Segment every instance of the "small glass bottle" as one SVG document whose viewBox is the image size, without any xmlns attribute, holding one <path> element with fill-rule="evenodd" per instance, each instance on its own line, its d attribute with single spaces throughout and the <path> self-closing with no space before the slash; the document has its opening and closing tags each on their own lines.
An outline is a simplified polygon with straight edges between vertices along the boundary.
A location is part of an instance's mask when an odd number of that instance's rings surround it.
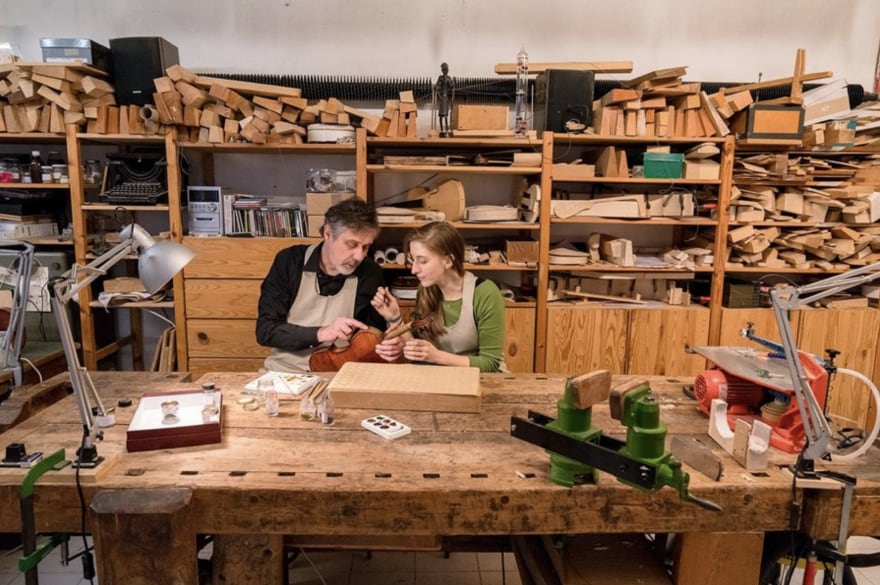
<svg viewBox="0 0 880 585">
<path fill-rule="evenodd" d="M 216 385 L 212 382 L 204 382 L 202 386 L 203 405 L 202 414 L 204 416 L 212 416 L 218 414 L 219 410 L 216 404 Z"/>
<path fill-rule="evenodd" d="M 269 416 L 278 416 L 280 409 L 279 396 L 274 381 L 271 381 L 271 385 L 266 392 L 266 414 Z"/>
<path fill-rule="evenodd" d="M 325 392 L 317 406 L 317 415 L 320 422 L 326 425 L 332 425 L 335 421 L 335 404 L 329 391 Z"/>
<path fill-rule="evenodd" d="M 31 159 L 29 168 L 30 183 L 42 183 L 43 181 L 42 164 L 39 150 L 33 150 L 31 154 Z"/>
</svg>

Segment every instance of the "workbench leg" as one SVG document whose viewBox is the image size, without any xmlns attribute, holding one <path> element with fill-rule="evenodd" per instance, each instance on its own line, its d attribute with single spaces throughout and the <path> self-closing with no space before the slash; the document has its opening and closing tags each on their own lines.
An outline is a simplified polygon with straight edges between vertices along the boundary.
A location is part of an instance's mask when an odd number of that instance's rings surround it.
<svg viewBox="0 0 880 585">
<path fill-rule="evenodd" d="M 213 573 L 213 585 L 232 585 L 253 583 L 268 584 L 283 584 L 284 574 L 287 569 L 284 555 L 282 535 L 253 534 L 251 535 L 215 535 L 213 539 L 213 555 L 212 559 Z"/>
<path fill-rule="evenodd" d="M 198 577 L 196 537 L 190 517 L 191 490 L 187 488 L 158 489 L 102 490 L 96 493 L 91 503 L 93 535 L 97 557 L 97 570 L 99 583 L 134 585 L 146 585 L 160 583 L 171 585 L 198 585 Z"/>
<path fill-rule="evenodd" d="M 747 533 L 681 533 L 676 536 L 673 572 L 673 581 L 675 585 L 704 585 L 710 583 L 714 585 L 757 585 L 759 578 L 764 535 L 761 531 Z"/>
</svg>

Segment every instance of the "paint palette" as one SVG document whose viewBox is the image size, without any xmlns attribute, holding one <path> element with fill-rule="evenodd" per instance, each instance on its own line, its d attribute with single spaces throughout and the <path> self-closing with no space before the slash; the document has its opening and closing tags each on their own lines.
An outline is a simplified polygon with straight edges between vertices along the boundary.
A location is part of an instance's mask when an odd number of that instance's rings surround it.
<svg viewBox="0 0 880 585">
<path fill-rule="evenodd" d="M 361 426 L 366 429 L 386 439 L 391 440 L 407 435 L 412 431 L 410 427 L 386 415 L 380 414 L 365 419 L 361 421 Z"/>
</svg>

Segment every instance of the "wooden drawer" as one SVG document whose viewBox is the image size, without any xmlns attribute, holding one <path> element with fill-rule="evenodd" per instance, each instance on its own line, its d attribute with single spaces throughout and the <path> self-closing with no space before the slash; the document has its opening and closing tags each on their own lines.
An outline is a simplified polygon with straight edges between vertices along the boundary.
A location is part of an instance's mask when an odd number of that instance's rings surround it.
<svg viewBox="0 0 880 585">
<path fill-rule="evenodd" d="M 245 278 L 264 279 L 277 252 L 293 245 L 316 242 L 316 239 L 287 238 L 228 238 L 224 237 L 212 238 L 186 237 L 183 242 L 196 253 L 195 257 L 184 269 L 184 278 Z"/>
<path fill-rule="evenodd" d="M 270 348 L 258 345 L 255 338 L 255 319 L 187 319 L 187 341 L 190 358 L 263 358 L 269 354 Z"/>
<path fill-rule="evenodd" d="M 534 371 L 535 312 L 535 308 L 515 308 L 507 307 L 505 313 L 506 320 L 505 343 L 504 350 L 505 362 L 509 370 L 516 373 L 530 373 Z"/>
<path fill-rule="evenodd" d="M 186 279 L 185 284 L 185 303 L 187 319 L 203 318 L 214 319 L 256 319 L 258 314 L 258 304 L 261 281 L 250 279 Z"/>
<path fill-rule="evenodd" d="M 547 333 L 546 372 L 567 375 L 578 375 L 598 369 L 608 369 L 615 373 L 625 372 L 629 309 L 591 308 L 576 308 L 570 307 L 551 307 L 548 311 Z"/>
</svg>

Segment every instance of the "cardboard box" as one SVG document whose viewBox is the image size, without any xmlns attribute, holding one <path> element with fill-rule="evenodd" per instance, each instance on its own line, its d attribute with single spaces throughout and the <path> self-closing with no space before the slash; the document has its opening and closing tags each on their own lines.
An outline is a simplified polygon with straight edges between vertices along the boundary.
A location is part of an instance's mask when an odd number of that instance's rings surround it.
<svg viewBox="0 0 880 585">
<path fill-rule="evenodd" d="M 744 135 L 748 139 L 793 140 L 800 140 L 802 136 L 804 123 L 804 108 L 800 106 L 774 105 L 764 105 L 760 103 L 750 105 L 746 111 Z"/>
<path fill-rule="evenodd" d="M 693 216 L 695 211 L 694 198 L 691 193 L 676 193 L 672 194 L 647 194 L 647 214 L 651 217 L 688 217 Z"/>
<path fill-rule="evenodd" d="M 116 278 L 107 279 L 103 281 L 103 288 L 104 292 L 126 293 L 131 292 L 139 292 L 147 290 L 138 277 L 118 277 Z"/>
<path fill-rule="evenodd" d="M 846 80 L 838 79 L 805 92 L 802 95 L 805 112 L 804 124 L 809 125 L 821 121 L 831 119 L 850 111 L 850 106 Z"/>
<path fill-rule="evenodd" d="M 682 178 L 682 174 L 684 155 L 681 153 L 654 153 L 646 152 L 644 155 L 644 178 Z"/>
<path fill-rule="evenodd" d="M 324 214 L 320 215 L 307 215 L 307 237 L 322 237 L 321 230 L 324 220 Z"/>
<path fill-rule="evenodd" d="M 552 180 L 559 181 L 574 181 L 591 178 L 595 177 L 595 165 L 589 164 L 552 164 Z"/>
<path fill-rule="evenodd" d="M 508 241 L 505 242 L 506 255 L 508 262 L 537 263 L 539 256 L 539 243 L 536 241 Z"/>
<path fill-rule="evenodd" d="M 714 161 L 706 160 L 691 160 L 685 159 L 684 164 L 684 178 L 688 179 L 711 180 L 718 180 L 720 177 L 720 164 Z"/>
<path fill-rule="evenodd" d="M 456 107 L 456 111 L 454 129 L 459 130 L 507 130 L 509 127 L 509 106 L 475 105 L 469 105 L 461 104 Z"/>
<path fill-rule="evenodd" d="M 306 199 L 307 215 L 318 215 L 323 216 L 330 207 L 355 196 L 355 192 L 346 191 L 341 192 L 306 192 Z"/>
</svg>

